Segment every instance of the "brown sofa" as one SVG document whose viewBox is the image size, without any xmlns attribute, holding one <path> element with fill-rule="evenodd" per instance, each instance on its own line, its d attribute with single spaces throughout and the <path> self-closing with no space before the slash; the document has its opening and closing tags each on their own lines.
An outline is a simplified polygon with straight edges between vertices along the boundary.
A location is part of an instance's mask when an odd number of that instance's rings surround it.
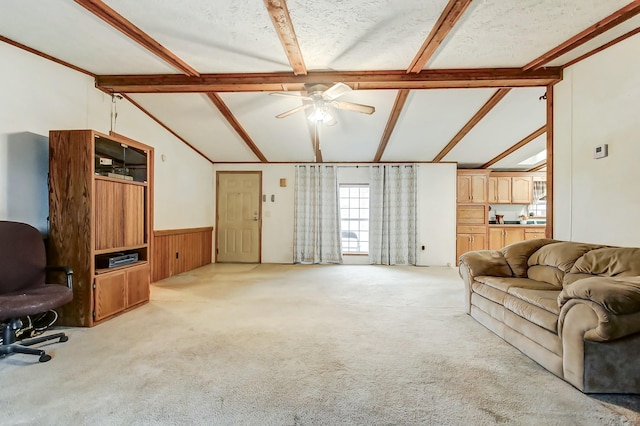
<svg viewBox="0 0 640 426">
<path fill-rule="evenodd" d="M 542 239 L 514 243 L 498 251 L 488 250 L 469 252 L 461 255 L 459 271 L 466 287 L 466 309 L 472 317 L 548 370 L 586 393 L 640 393 L 640 255 L 640 248 L 626 248 Z"/>
</svg>

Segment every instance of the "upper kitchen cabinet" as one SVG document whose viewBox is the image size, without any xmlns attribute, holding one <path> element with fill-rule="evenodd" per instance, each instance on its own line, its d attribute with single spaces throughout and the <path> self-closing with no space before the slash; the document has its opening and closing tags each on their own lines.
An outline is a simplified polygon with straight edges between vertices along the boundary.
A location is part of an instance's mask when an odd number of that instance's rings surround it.
<svg viewBox="0 0 640 426">
<path fill-rule="evenodd" d="M 488 177 L 489 171 L 473 170 L 458 170 L 457 185 L 457 203 L 486 203 L 488 198 Z"/>
<path fill-rule="evenodd" d="M 511 185 L 512 187 L 512 191 L 511 204 L 531 204 L 533 201 L 533 178 L 530 176 L 524 176 L 520 177 L 512 177 L 512 181 Z"/>
</svg>

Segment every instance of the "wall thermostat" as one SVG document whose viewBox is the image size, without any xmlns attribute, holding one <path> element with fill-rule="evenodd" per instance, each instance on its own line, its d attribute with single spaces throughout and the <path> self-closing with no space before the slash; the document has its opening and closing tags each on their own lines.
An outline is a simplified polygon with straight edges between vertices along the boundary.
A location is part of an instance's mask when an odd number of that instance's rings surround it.
<svg viewBox="0 0 640 426">
<path fill-rule="evenodd" d="M 608 144 L 601 144 L 603 145 L 599 145 L 594 148 L 593 158 L 596 159 L 603 158 L 608 156 Z"/>
</svg>

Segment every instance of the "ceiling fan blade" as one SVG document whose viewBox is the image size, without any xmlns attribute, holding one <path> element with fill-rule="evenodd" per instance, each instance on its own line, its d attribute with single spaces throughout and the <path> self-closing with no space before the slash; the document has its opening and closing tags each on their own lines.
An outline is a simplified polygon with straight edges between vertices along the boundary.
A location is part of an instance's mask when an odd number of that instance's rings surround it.
<svg viewBox="0 0 640 426">
<path fill-rule="evenodd" d="M 334 100 L 329 104 L 332 106 L 340 109 L 368 114 L 370 115 L 375 112 L 375 107 L 367 105 L 365 105 L 349 102 L 342 101 L 338 101 Z"/>
<path fill-rule="evenodd" d="M 297 112 L 300 111 L 304 110 L 312 106 L 314 104 L 308 103 L 306 104 L 305 104 L 287 111 L 280 114 L 276 115 L 276 118 L 284 118 Z"/>
<path fill-rule="evenodd" d="M 322 95 L 323 99 L 331 101 L 351 91 L 351 87 L 343 83 L 338 82 L 323 92 Z"/>
<path fill-rule="evenodd" d="M 269 95 L 276 96 L 287 97 L 291 97 L 306 100 L 311 100 L 312 98 L 298 94 L 293 93 L 279 92 L 270 92 Z"/>
</svg>

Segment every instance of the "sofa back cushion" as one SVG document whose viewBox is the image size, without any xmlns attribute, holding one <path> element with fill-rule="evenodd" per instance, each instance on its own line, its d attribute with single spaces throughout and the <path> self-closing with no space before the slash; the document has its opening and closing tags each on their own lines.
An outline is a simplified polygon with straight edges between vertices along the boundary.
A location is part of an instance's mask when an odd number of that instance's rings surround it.
<svg viewBox="0 0 640 426">
<path fill-rule="evenodd" d="M 590 244 L 570 242 L 556 242 L 542 247 L 531 255 L 528 260 L 528 265 L 527 276 L 532 279 L 547 282 L 561 288 L 563 285 L 565 274 L 569 273 L 577 260 L 587 253 L 603 246 Z"/>
<path fill-rule="evenodd" d="M 606 276 L 640 276 L 640 248 L 607 247 L 590 251 L 576 261 L 571 270 L 571 274 L 586 274 Z"/>
<path fill-rule="evenodd" d="M 522 278 L 527 277 L 527 272 L 528 266 L 527 262 L 532 253 L 544 246 L 552 243 L 556 243 L 556 240 L 548 239 L 534 239 L 520 242 L 509 245 L 500 250 L 503 254 L 509 266 L 513 272 L 513 276 Z"/>
</svg>

